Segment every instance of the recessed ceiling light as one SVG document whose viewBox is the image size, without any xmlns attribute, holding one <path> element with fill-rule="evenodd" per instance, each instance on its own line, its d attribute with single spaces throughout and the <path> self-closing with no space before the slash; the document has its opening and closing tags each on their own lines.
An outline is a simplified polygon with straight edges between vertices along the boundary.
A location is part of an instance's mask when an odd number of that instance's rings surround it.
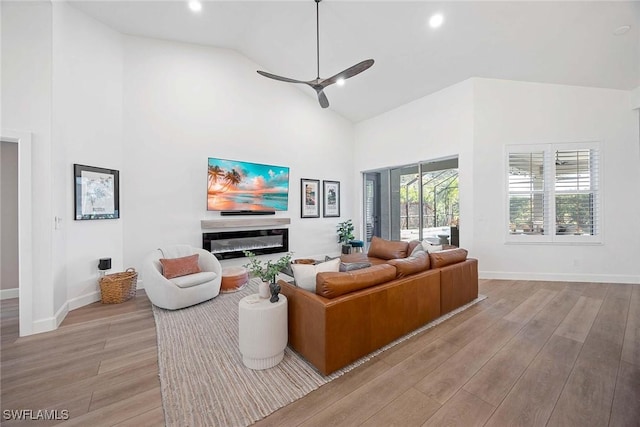
<svg viewBox="0 0 640 427">
<path fill-rule="evenodd" d="M 345 79 L 343 78 L 339 78 L 336 80 L 336 84 L 339 86 L 343 86 L 345 83 Z"/>
<path fill-rule="evenodd" d="M 188 4 L 189 8 L 194 12 L 200 12 L 202 9 L 202 5 L 200 1 L 196 0 L 190 0 Z"/>
<path fill-rule="evenodd" d="M 614 30 L 614 35 L 623 35 L 627 33 L 631 28 L 629 25 L 625 25 L 619 27 Z"/>
<path fill-rule="evenodd" d="M 440 27 L 443 23 L 444 19 L 443 15 L 438 13 L 431 16 L 429 20 L 429 24 L 431 28 L 436 28 Z"/>
</svg>

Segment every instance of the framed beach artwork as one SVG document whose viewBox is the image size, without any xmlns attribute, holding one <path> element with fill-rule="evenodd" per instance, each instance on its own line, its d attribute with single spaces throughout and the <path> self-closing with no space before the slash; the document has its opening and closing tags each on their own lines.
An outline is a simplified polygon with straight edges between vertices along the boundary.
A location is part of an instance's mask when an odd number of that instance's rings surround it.
<svg viewBox="0 0 640 427">
<path fill-rule="evenodd" d="M 316 218 L 320 217 L 319 198 L 319 192 L 320 180 L 306 179 L 302 178 L 301 181 L 301 218 Z"/>
<path fill-rule="evenodd" d="M 329 181 L 325 180 L 323 183 L 323 217 L 340 217 L 340 182 L 336 181 Z"/>
<path fill-rule="evenodd" d="M 119 200 L 119 171 L 110 169 L 74 164 L 74 198 L 75 220 L 120 219 Z"/>
</svg>

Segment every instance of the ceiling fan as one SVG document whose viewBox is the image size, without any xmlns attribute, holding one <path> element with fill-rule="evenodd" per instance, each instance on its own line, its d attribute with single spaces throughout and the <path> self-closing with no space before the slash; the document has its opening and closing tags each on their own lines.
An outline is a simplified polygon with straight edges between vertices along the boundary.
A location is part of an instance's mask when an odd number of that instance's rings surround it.
<svg viewBox="0 0 640 427">
<path fill-rule="evenodd" d="M 317 94 L 319 102 L 322 108 L 328 108 L 329 102 L 324 92 L 325 88 L 341 80 L 345 80 L 358 74 L 371 67 L 374 63 L 374 59 L 368 59 L 350 67 L 331 77 L 325 79 L 320 78 L 319 55 L 319 4 L 321 0 L 314 0 L 316 3 L 317 45 L 317 77 L 309 81 L 303 81 L 280 76 L 258 70 L 257 72 L 261 75 L 273 79 L 285 82 L 305 84 L 309 86 L 315 90 Z"/>
</svg>

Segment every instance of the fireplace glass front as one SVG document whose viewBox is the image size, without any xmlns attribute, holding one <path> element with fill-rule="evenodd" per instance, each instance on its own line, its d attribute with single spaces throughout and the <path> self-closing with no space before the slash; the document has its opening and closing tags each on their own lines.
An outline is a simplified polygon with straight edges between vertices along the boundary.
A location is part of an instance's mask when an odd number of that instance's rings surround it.
<svg viewBox="0 0 640 427">
<path fill-rule="evenodd" d="M 207 250 L 214 254 L 218 259 L 226 259 L 244 257 L 243 251 L 248 250 L 253 252 L 257 255 L 284 252 L 288 252 L 288 229 L 269 229 L 261 230 L 203 233 L 203 249 Z"/>
</svg>

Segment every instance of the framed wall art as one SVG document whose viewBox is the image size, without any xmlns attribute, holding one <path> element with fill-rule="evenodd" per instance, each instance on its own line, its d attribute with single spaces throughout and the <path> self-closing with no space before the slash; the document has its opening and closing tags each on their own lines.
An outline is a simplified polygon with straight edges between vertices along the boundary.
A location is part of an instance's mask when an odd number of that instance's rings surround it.
<svg viewBox="0 0 640 427">
<path fill-rule="evenodd" d="M 306 179 L 302 178 L 301 181 L 301 218 L 316 218 L 320 217 L 320 210 L 319 206 L 320 200 L 320 180 Z"/>
<path fill-rule="evenodd" d="M 115 219 L 120 218 L 119 202 L 119 171 L 110 169 L 74 164 L 74 207 L 75 211 L 74 220 Z"/>
<path fill-rule="evenodd" d="M 340 217 L 340 182 L 336 181 L 331 181 L 323 180 L 323 217 Z"/>
</svg>

